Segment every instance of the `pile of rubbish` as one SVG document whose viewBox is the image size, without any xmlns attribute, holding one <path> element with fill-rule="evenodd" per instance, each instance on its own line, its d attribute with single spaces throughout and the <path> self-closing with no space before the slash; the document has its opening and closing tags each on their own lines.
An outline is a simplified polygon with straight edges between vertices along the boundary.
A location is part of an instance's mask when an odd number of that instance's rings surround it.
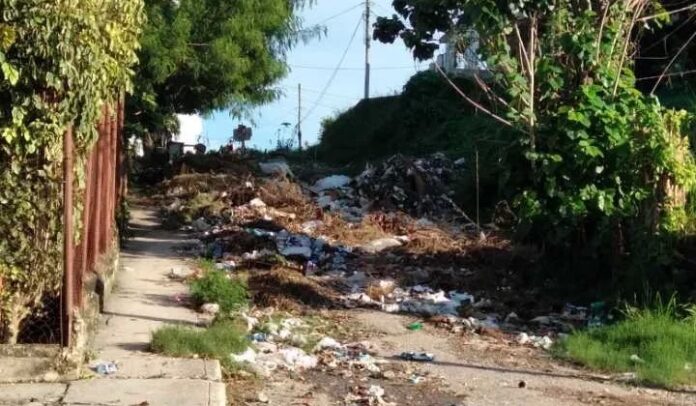
<svg viewBox="0 0 696 406">
<path fill-rule="evenodd" d="M 388 210 L 400 210 L 418 217 L 426 216 L 435 217 L 441 217 L 446 214 L 452 217 L 459 217 L 463 212 L 452 200 L 453 193 L 450 186 L 454 178 L 456 165 L 443 154 L 437 153 L 428 158 L 415 159 L 400 155 L 396 155 L 374 167 L 369 166 L 366 170 L 355 179 L 355 183 L 358 197 L 373 202 L 373 207 Z"/>
<path fill-rule="evenodd" d="M 437 153 L 427 158 L 414 159 L 398 154 L 375 166 L 368 166 L 361 174 L 353 179 L 342 175 L 336 175 L 321 179 L 310 189 L 318 195 L 316 202 L 321 208 L 340 213 L 346 221 L 360 222 L 367 211 L 382 210 L 387 212 L 400 211 L 417 217 L 446 218 L 450 220 L 462 220 L 469 224 L 474 223 L 452 199 L 454 193 L 450 186 L 455 177 L 462 160 L 452 162 L 443 154 Z"/>
<path fill-rule="evenodd" d="M 387 362 L 373 357 L 374 351 L 368 342 L 341 343 L 331 337 L 318 335 L 312 328 L 301 319 L 291 317 L 276 321 L 270 320 L 265 323 L 260 323 L 259 319 L 266 316 L 252 317 L 247 316 L 250 338 L 252 345 L 242 353 L 230 355 L 232 361 L 245 366 L 256 374 L 266 377 L 271 375 L 278 370 L 301 372 L 321 367 L 332 370 L 340 370 L 345 377 L 352 375 L 354 371 L 367 373 L 371 376 L 378 376 L 382 373 L 380 366 Z"/>
<path fill-rule="evenodd" d="M 543 316 L 523 321 L 513 313 L 507 315 L 487 299 L 476 300 L 472 293 L 461 290 L 439 290 L 426 285 L 431 282 L 430 266 L 409 265 L 406 257 L 417 241 L 427 240 L 437 243 L 447 237 L 445 253 L 460 252 L 449 240 L 461 243 L 462 236 L 431 221 L 449 219 L 450 225 L 469 218 L 451 201 L 450 184 L 462 162 L 452 162 L 440 153 L 424 159 L 413 159 L 397 155 L 353 178 L 341 174 L 320 178 L 311 186 L 302 186 L 287 179 L 295 177 L 285 163 L 272 162 L 265 166 L 265 172 L 280 175 L 280 179 L 262 179 L 246 178 L 238 185 L 226 185 L 222 191 L 205 190 L 217 197 L 224 206 L 225 216 L 202 216 L 188 226 L 200 234 L 199 253 L 216 260 L 218 268 L 227 272 L 242 270 L 274 270 L 278 267 L 297 272 L 297 276 L 330 287 L 333 293 L 331 299 L 348 307 L 368 307 L 391 313 L 402 313 L 438 319 L 437 323 L 456 332 L 477 332 L 483 329 L 507 330 L 526 333 L 517 339 L 518 344 L 549 348 L 556 333 L 569 331 L 576 325 L 587 323 L 592 314 L 587 309 L 569 306 L 563 314 Z M 304 369 L 317 364 L 316 355 L 304 352 L 302 343 L 295 342 L 294 348 L 279 348 L 274 340 L 257 340 L 257 346 L 238 356 L 250 360 L 266 371 L 279 367 Z M 400 277 L 411 274 L 414 267 L 423 274 L 408 283 Z M 200 179 L 192 178 L 178 183 L 177 187 L 189 184 L 199 188 Z M 386 260 L 390 264 L 379 264 L 371 269 L 369 261 Z M 272 329 L 270 337 L 287 341 L 284 333 L 276 336 Z M 470 271 L 460 266 L 457 271 L 464 277 Z M 347 362 L 346 357 L 336 355 L 337 362 Z M 437 232 L 438 238 L 427 237 Z M 529 325 L 537 335 L 530 334 Z"/>
</svg>

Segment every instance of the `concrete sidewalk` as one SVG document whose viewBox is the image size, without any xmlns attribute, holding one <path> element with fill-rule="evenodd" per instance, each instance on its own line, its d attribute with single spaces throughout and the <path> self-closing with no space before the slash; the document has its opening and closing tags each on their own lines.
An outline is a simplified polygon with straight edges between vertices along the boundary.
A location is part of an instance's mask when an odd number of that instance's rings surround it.
<svg viewBox="0 0 696 406">
<path fill-rule="evenodd" d="M 190 359 L 176 359 L 157 356 L 147 352 L 152 332 L 163 325 L 172 324 L 197 325 L 201 322 L 197 314 L 179 303 L 178 296 L 187 292 L 184 284 L 168 279 L 171 268 L 180 269 L 187 267 L 173 250 L 176 245 L 187 242 L 185 235 L 162 230 L 155 211 L 151 209 L 133 209 L 131 223 L 135 236 L 121 253 L 121 266 L 112 295 L 107 299 L 95 343 L 97 360 L 114 361 L 120 366 L 118 372 L 111 376 L 65 383 L 0 385 L 0 405 L 148 405 L 216 406 L 226 404 L 225 386 L 221 381 L 220 362 Z"/>
</svg>

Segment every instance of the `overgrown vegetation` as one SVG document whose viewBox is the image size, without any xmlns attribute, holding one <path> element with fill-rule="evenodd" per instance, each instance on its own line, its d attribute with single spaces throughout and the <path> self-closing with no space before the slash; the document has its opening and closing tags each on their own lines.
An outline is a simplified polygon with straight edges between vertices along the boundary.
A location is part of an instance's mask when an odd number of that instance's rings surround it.
<svg viewBox="0 0 696 406">
<path fill-rule="evenodd" d="M 508 156 L 514 146 L 514 133 L 501 126 L 489 117 L 475 111 L 472 107 L 461 102 L 461 98 L 437 73 L 426 71 L 417 74 L 408 81 L 401 95 L 365 100 L 334 118 L 325 120 L 320 143 L 316 152 L 318 159 L 333 164 L 350 164 L 358 170 L 363 170 L 365 163 L 387 157 L 397 153 L 418 157 L 437 152 L 444 152 L 455 160 L 464 159 L 461 173 L 465 175 L 457 180 L 457 201 L 469 212 L 474 212 L 476 205 L 476 160 L 478 154 L 479 168 L 479 181 L 483 207 L 494 207 L 497 201 L 514 196 L 508 187 L 515 182 L 511 179 L 517 172 Z M 484 97 L 470 80 L 463 78 L 455 78 L 457 85 L 470 91 L 474 98 L 480 99 Z"/>
<path fill-rule="evenodd" d="M 76 148 L 75 178 L 78 191 L 84 184 L 83 163 L 97 137 L 96 124 L 102 114 L 104 105 L 114 101 L 131 86 L 131 67 L 136 61 L 137 40 L 143 20 L 141 0 L 77 0 L 67 1 L 45 0 L 0 0 L 0 165 L 0 228 L 4 235 L 0 240 L 0 341 L 15 343 L 22 319 L 38 309 L 44 295 L 54 295 L 60 287 L 62 242 L 62 137 L 68 126 L 73 125 Z M 79 223 L 82 201 L 77 200 L 73 203 L 76 211 L 75 219 Z M 79 237 L 80 223 L 76 228 Z"/>
<path fill-rule="evenodd" d="M 216 269 L 215 264 L 209 261 L 201 261 L 200 265 L 203 270 L 203 275 L 191 283 L 190 288 L 192 298 L 197 305 L 201 305 L 207 303 L 217 303 L 220 307 L 221 312 L 228 313 L 239 310 L 248 304 L 249 295 L 246 282 L 237 277 L 232 278 L 225 272 Z"/>
<path fill-rule="evenodd" d="M 476 82 L 489 98 L 484 107 L 476 107 L 516 132 L 517 159 L 526 163 L 516 170 L 522 181 L 515 200 L 520 222 L 517 227 L 519 240 L 535 242 L 544 253 L 550 276 L 576 289 L 602 283 L 616 290 L 633 290 L 662 277 L 661 267 L 670 259 L 672 237 L 684 230 L 686 199 L 696 180 L 696 168 L 685 133 L 691 119 L 687 114 L 663 108 L 656 99 L 637 90 L 631 57 L 636 45 L 634 41 L 643 31 L 666 21 L 661 3 L 649 0 L 625 1 L 530 0 L 514 5 L 486 0 L 460 2 L 407 0 L 393 3 L 399 16 L 378 21 L 375 37 L 390 43 L 399 35 L 420 59 L 430 58 L 438 47 L 436 33 L 447 33 L 455 46 L 467 47 L 472 28 L 478 33 L 480 51 L 486 59 L 493 80 Z M 443 14 L 454 18 L 434 18 Z"/>
<path fill-rule="evenodd" d="M 680 308 L 674 298 L 665 304 L 658 297 L 657 302 L 648 307 L 642 309 L 631 307 L 627 308 L 624 320 L 613 325 L 594 328 L 572 334 L 555 349 L 558 354 L 587 366 L 605 371 L 621 373 L 634 372 L 638 380 L 644 383 L 664 386 L 693 385 L 696 381 L 696 307 Z"/>
</svg>

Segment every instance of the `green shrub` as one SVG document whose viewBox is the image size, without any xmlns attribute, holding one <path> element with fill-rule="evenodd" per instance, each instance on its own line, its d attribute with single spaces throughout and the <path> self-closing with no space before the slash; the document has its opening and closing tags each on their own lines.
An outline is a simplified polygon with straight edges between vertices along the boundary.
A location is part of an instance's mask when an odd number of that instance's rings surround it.
<svg viewBox="0 0 696 406">
<path fill-rule="evenodd" d="M 227 313 L 238 310 L 244 307 L 248 304 L 249 297 L 247 285 L 244 281 L 238 278 L 230 278 L 227 273 L 214 269 L 214 265 L 206 262 L 204 267 L 205 271 L 203 277 L 192 282 L 190 287 L 191 295 L 197 305 L 201 305 L 205 303 L 218 303 L 221 311 Z"/>
</svg>

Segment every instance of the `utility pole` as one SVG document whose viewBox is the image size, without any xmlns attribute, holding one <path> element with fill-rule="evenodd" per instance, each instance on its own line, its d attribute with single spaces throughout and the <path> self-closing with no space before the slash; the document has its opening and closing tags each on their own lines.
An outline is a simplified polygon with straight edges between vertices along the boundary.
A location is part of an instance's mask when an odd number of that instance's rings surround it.
<svg viewBox="0 0 696 406">
<path fill-rule="evenodd" d="M 369 100 L 370 96 L 370 54 L 371 41 L 370 24 L 370 12 L 371 0 L 365 0 L 365 91 L 364 98 Z"/>
<path fill-rule="evenodd" d="M 299 146 L 299 150 L 301 151 L 303 149 L 302 144 L 302 131 L 301 127 L 302 115 L 302 87 L 301 83 L 299 84 L 298 85 L 298 110 L 297 131 Z"/>
</svg>

